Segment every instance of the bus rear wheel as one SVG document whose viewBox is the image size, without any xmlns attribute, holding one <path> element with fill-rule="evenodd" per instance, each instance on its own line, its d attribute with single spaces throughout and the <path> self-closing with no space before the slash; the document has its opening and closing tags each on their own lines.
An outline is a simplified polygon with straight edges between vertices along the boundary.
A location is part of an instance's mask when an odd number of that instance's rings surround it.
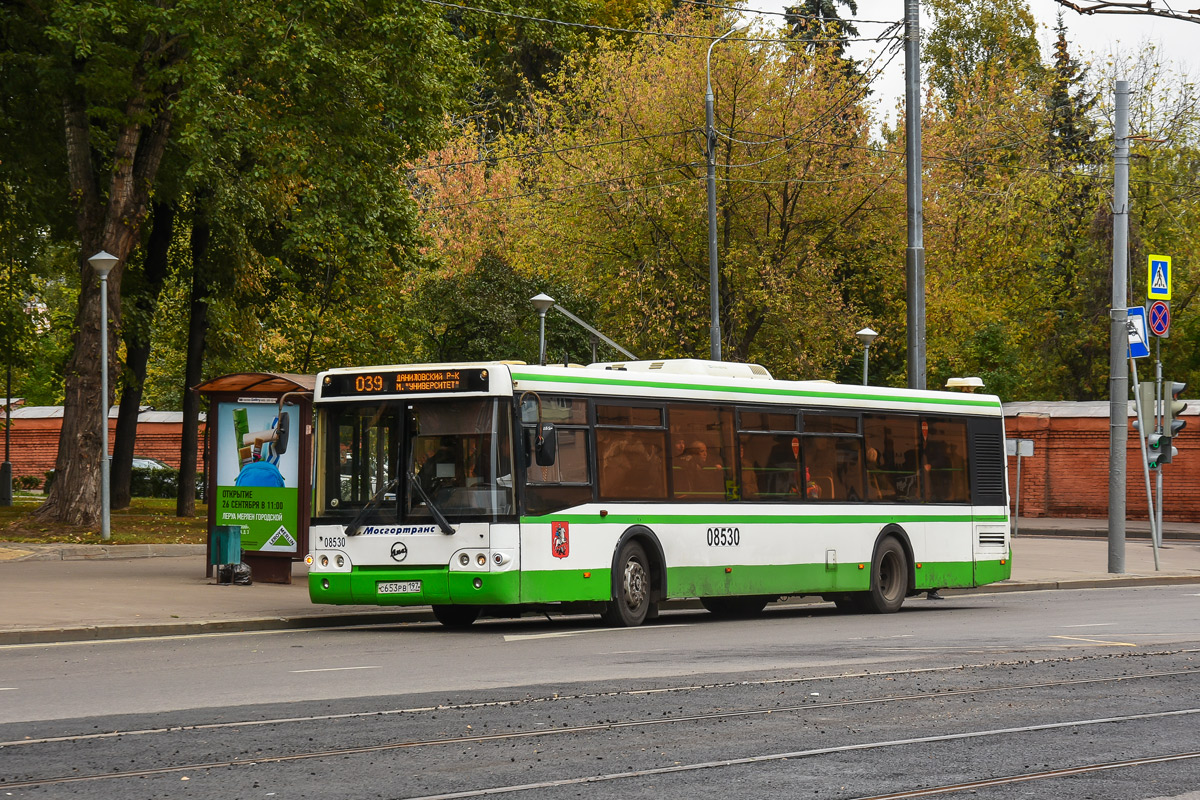
<svg viewBox="0 0 1200 800">
<path fill-rule="evenodd" d="M 644 550 L 640 544 L 634 541 L 627 541 L 621 548 L 618 555 L 614 577 L 613 598 L 602 615 L 603 622 L 614 627 L 633 627 L 643 624 L 651 607 L 651 579 L 648 561 Z"/>
<path fill-rule="evenodd" d="M 904 549 L 895 538 L 889 537 L 881 542 L 873 558 L 870 591 L 863 596 L 865 610 L 874 613 L 893 613 L 900 609 L 908 590 L 908 563 Z"/>
<path fill-rule="evenodd" d="M 472 625 L 479 617 L 481 610 L 479 606 L 457 605 L 433 605 L 432 609 L 435 617 L 443 626 L 450 628 L 466 628 Z"/>
<path fill-rule="evenodd" d="M 717 597 L 699 598 L 704 608 L 715 616 L 737 618 L 747 618 L 759 615 L 770 600 L 766 597 L 756 596 L 740 596 L 738 597 Z"/>
</svg>

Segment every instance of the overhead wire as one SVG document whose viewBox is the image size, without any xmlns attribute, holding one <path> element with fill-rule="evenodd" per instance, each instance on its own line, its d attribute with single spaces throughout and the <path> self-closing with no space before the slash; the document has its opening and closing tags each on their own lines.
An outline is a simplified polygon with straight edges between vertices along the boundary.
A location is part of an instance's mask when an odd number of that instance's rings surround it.
<svg viewBox="0 0 1200 800">
<path fill-rule="evenodd" d="M 742 13 L 767 16 L 779 16 L 835 23 L 840 22 L 852 24 L 891 24 L 891 21 L 860 19 L 856 17 L 848 19 L 836 20 L 815 15 L 793 13 L 786 11 L 770 11 L 758 9 L 752 9 L 706 2 L 702 0 L 678 0 L 682 3 L 699 7 L 714 8 L 733 11 L 738 11 Z"/>
<path fill-rule="evenodd" d="M 820 124 L 864 97 L 869 90 L 870 81 L 866 81 L 858 86 L 858 92 L 855 96 L 848 98 L 852 90 L 847 90 L 835 103 L 835 107 L 822 116 L 808 122 L 805 126 L 789 134 L 770 140 L 759 142 L 750 142 L 737 139 L 725 134 L 718 132 L 718 137 L 736 143 L 754 146 L 792 140 L 806 132 L 818 128 Z M 785 156 L 789 152 L 785 150 L 780 153 L 765 157 L 756 161 L 739 164 L 722 165 L 724 169 L 745 168 L 759 165 Z M 879 71 L 886 68 L 900 51 L 900 47 L 895 47 L 888 60 Z M 812 142 L 812 139 L 800 139 L 801 142 Z M 882 56 L 885 50 L 876 57 L 875 61 Z"/>
<path fill-rule="evenodd" d="M 576 22 L 498 11 L 439 0 L 420 0 L 427 4 L 496 16 L 527 21 L 613 33 L 666 37 L 672 39 L 691 39 L 707 41 L 716 41 L 722 37 L 697 34 L 679 33 L 649 29 L 631 29 Z M 737 41 L 751 43 L 778 44 L 813 43 L 869 42 L 900 38 L 893 36 L 822 39 L 806 39 L 802 40 L 776 37 L 770 38 L 734 37 L 723 39 L 728 42 Z"/>
</svg>

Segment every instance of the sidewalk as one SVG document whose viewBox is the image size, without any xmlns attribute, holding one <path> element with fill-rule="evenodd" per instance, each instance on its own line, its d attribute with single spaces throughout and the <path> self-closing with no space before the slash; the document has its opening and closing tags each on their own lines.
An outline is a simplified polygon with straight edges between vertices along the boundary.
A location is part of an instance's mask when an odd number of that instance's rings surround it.
<svg viewBox="0 0 1200 800">
<path fill-rule="evenodd" d="M 220 585 L 206 575 L 206 559 L 203 545 L 121 546 L 73 545 L 26 545 L 0 542 L 0 644 L 38 643 L 210 632 L 264 630 L 433 620 L 428 608 L 400 609 L 369 606 L 321 606 L 310 604 L 307 591 L 307 567 L 302 562 L 294 564 L 292 585 L 255 583 L 250 586 Z M 969 592 L 1021 591 L 1130 585 L 1200 584 L 1200 525 L 1168 526 L 1157 572 L 1149 539 L 1138 539 L 1130 526 L 1125 549 L 1125 573 L 1108 574 L 1107 522 L 1103 520 L 1021 520 L 1020 533 L 1013 541 L 1013 576 L 1011 580 L 973 590 L 949 590 L 947 596 Z M 1193 532 L 1174 528 L 1196 528 L 1196 538 L 1181 538 Z M 692 607 L 693 603 L 670 603 L 672 607 Z"/>
</svg>

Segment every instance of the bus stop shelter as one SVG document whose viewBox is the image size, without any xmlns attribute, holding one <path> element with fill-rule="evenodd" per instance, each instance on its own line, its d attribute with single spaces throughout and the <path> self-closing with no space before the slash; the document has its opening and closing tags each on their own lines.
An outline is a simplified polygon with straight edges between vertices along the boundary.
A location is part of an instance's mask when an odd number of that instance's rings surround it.
<svg viewBox="0 0 1200 800">
<path fill-rule="evenodd" d="M 227 563 L 238 557 L 249 567 L 252 579 L 270 583 L 291 583 L 292 562 L 302 559 L 307 551 L 311 507 L 312 405 L 315 376 L 271 373 L 236 373 L 213 378 L 192 389 L 209 400 L 206 448 L 208 455 L 206 480 L 209 576 L 214 565 Z"/>
</svg>

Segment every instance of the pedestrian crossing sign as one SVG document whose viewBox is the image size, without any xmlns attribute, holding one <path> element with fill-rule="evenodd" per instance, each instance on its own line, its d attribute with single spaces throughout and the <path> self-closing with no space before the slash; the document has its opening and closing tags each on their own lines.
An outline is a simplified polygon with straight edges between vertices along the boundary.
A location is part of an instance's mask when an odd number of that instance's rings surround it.
<svg viewBox="0 0 1200 800">
<path fill-rule="evenodd" d="M 1147 295 L 1150 300 L 1171 300 L 1171 257 L 1162 255 L 1149 255 L 1148 286 Z"/>
</svg>

